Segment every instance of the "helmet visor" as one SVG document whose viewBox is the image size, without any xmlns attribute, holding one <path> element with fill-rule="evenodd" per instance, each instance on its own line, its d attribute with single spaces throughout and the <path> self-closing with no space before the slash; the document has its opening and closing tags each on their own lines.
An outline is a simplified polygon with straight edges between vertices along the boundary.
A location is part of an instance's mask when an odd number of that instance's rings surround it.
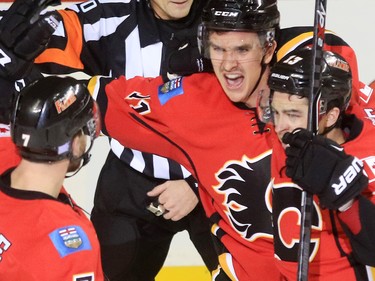
<svg viewBox="0 0 375 281">
<path fill-rule="evenodd" d="M 212 63 L 226 61 L 250 62 L 253 61 L 261 61 L 265 52 L 266 38 L 263 34 L 241 30 L 231 30 L 215 29 L 209 28 L 202 24 L 199 30 L 198 41 L 202 56 L 212 61 Z"/>
</svg>

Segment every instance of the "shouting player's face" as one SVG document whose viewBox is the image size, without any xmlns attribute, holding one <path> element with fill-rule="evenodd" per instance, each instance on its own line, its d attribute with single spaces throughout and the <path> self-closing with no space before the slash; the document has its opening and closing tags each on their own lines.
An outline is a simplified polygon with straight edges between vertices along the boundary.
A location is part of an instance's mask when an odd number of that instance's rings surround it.
<svg viewBox="0 0 375 281">
<path fill-rule="evenodd" d="M 153 10 L 156 16 L 156 17 L 160 18 L 164 20 L 175 20 L 180 19 L 187 16 L 188 15 L 193 2 L 193 0 L 151 0 L 150 3 Z"/>
<path fill-rule="evenodd" d="M 268 63 L 272 56 L 272 52 L 266 52 L 260 41 L 257 33 L 249 32 L 225 32 L 215 31 L 210 33 L 209 38 L 209 54 L 213 67 L 215 73 L 223 89 L 231 101 L 236 102 L 242 102 L 251 107 L 256 106 L 256 95 L 251 95 L 261 75 L 261 63 Z"/>
</svg>

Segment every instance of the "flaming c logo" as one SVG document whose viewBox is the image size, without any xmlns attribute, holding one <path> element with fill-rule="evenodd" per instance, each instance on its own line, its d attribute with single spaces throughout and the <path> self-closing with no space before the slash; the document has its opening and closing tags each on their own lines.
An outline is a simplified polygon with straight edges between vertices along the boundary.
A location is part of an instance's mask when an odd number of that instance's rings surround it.
<svg viewBox="0 0 375 281">
<path fill-rule="evenodd" d="M 272 238 L 272 228 L 270 200 L 271 191 L 270 178 L 270 160 L 271 150 L 254 158 L 250 159 L 244 155 L 240 161 L 228 161 L 223 168 L 217 172 L 216 177 L 219 183 L 217 186 L 213 186 L 216 192 L 223 195 L 224 199 L 222 203 L 225 207 L 225 213 L 229 221 L 235 230 L 246 240 L 253 241 L 260 237 L 265 237 Z"/>
<path fill-rule="evenodd" d="M 301 213 L 300 209 L 301 203 L 301 188 L 297 185 L 290 182 L 279 184 L 273 186 L 273 200 L 272 204 L 274 228 L 274 235 L 275 255 L 282 260 L 296 262 L 297 260 L 300 235 L 300 225 Z M 322 229 L 322 215 L 318 206 L 314 203 L 312 225 L 312 230 L 310 248 L 310 261 L 314 259 L 319 248 L 320 241 L 319 238 L 319 234 Z"/>
</svg>

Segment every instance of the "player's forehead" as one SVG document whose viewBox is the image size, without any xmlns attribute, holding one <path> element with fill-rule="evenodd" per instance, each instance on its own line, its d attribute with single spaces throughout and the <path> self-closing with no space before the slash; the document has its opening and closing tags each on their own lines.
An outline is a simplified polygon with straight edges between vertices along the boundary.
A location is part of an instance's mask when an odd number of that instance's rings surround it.
<svg viewBox="0 0 375 281">
<path fill-rule="evenodd" d="M 271 105 L 273 108 L 279 111 L 293 111 L 298 112 L 296 111 L 305 112 L 308 107 L 308 100 L 307 98 L 296 95 L 291 94 L 277 91 L 275 91 L 272 96 Z"/>
<path fill-rule="evenodd" d="M 253 32 L 245 32 L 239 31 L 235 32 L 227 31 L 211 31 L 209 37 L 209 41 L 211 46 L 219 47 L 225 49 L 235 49 L 240 48 L 246 46 L 252 46 L 260 43 L 258 34 Z"/>
</svg>

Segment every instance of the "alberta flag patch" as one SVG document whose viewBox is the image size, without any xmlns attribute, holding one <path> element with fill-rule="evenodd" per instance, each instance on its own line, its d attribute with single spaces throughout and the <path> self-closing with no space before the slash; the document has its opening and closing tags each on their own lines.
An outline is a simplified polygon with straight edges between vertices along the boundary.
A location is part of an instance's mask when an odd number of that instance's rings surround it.
<svg viewBox="0 0 375 281">
<path fill-rule="evenodd" d="M 89 240 L 86 234 L 80 226 L 69 226 L 60 228 L 50 233 L 49 236 L 52 242 L 56 249 L 59 253 L 62 258 L 70 254 L 85 250 L 91 250 L 92 248 Z"/>
<path fill-rule="evenodd" d="M 183 78 L 179 77 L 163 84 L 164 85 L 159 86 L 158 91 L 158 95 L 161 105 L 163 105 L 167 102 L 172 98 L 176 96 L 184 94 L 182 84 Z"/>
</svg>

